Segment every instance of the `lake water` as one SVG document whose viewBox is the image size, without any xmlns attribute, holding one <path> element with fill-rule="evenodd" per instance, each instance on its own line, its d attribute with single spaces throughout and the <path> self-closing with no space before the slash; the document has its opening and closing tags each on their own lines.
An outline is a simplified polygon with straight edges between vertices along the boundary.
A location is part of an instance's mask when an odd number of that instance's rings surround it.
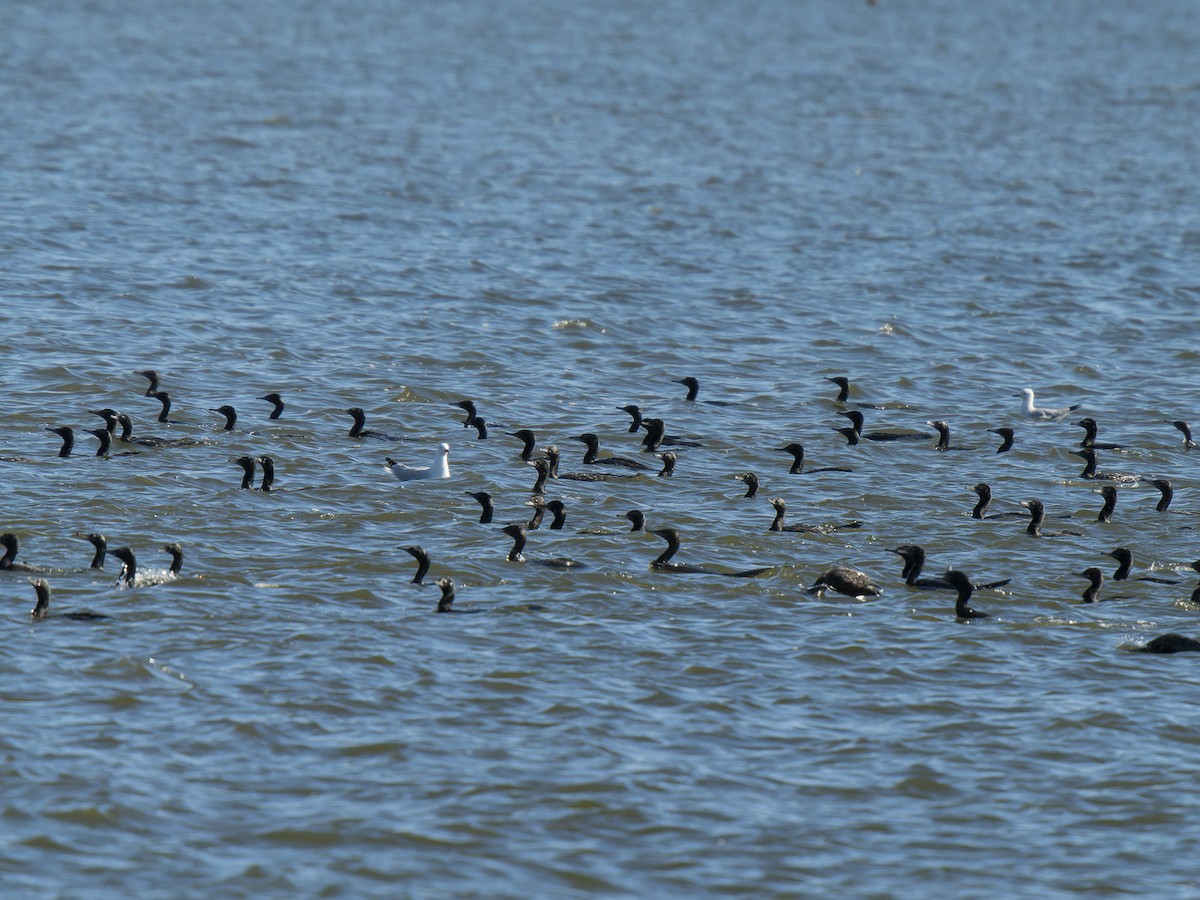
<svg viewBox="0 0 1200 900">
<path fill-rule="evenodd" d="M 92 2 L 38 2 L 0 8 L 0 329 L 2 522 L 21 542 L 19 561 L 52 569 L 53 612 L 96 610 L 106 621 L 31 620 L 28 573 L 2 573 L 0 887 L 5 897 L 930 896 L 1197 895 L 1200 657 L 1131 653 L 1156 633 L 1200 633 L 1195 604 L 1200 449 L 1187 453 L 1171 419 L 1198 423 L 1200 7 L 1190 2 L 706 2 Z M 633 403 L 705 447 L 680 449 L 676 475 L 609 482 L 552 481 L 545 496 L 567 505 L 565 529 L 531 531 L 527 556 L 577 558 L 577 573 L 507 562 L 503 523 L 527 520 L 535 473 L 518 459 L 520 427 L 561 448 L 563 473 L 581 471 L 579 432 L 596 431 L 605 451 L 645 458 L 620 406 Z M 1108 525 L 1078 456 L 1076 421 L 1022 421 L 1014 393 L 1029 385 L 1046 405 L 1078 404 L 1123 451 L 1100 452 L 1100 468 L 1139 475 Z M 950 566 L 1012 583 L 971 599 L 992 618 L 959 625 L 950 593 L 906 589 L 892 547 L 923 543 L 932 575 Z M 918 429 L 942 417 L 962 449 L 938 454 L 932 443 L 845 445 L 831 375 L 849 375 L 870 429 Z M 86 530 L 162 569 L 168 540 L 186 547 L 179 579 L 118 590 L 116 560 L 91 575 Z M 627 531 L 632 508 L 683 534 L 680 562 L 774 569 L 756 580 L 652 571 L 661 539 Z M 95 459 L 100 407 L 128 412 L 138 435 L 196 438 L 201 444 Z M 1038 497 L 1067 537 L 1030 539 L 1020 519 L 971 520 L 972 484 L 990 482 L 999 512 Z M 1116 546 L 1176 585 L 1108 581 L 1100 605 L 1080 605 L 1084 567 L 1112 568 Z M 837 562 L 870 572 L 885 593 L 868 603 L 803 590 Z M 383 470 L 385 457 L 425 465 L 449 441 L 453 478 L 400 485 Z M 776 495 L 793 522 L 862 520 L 863 528 L 824 535 L 767 532 Z M 277 491 L 242 491 L 236 458 L 273 456 Z M 812 466 L 855 470 L 791 476 L 781 445 L 804 443 Z M 348 438 L 352 405 L 400 442 Z M 153 368 L 174 401 L 168 425 L 138 371 Z M 441 576 L 454 578 L 461 615 L 434 615 Z M 460 424 L 465 397 L 492 423 L 487 441 Z M 1165 515 L 1146 477 L 1169 477 L 1177 496 Z M 677 379 L 691 375 L 721 405 L 687 401 Z M 414 543 L 434 560 L 425 587 L 412 585 Z M 60 460 L 51 426 L 77 429 L 75 454 Z M 495 496 L 496 522 L 480 525 L 477 490 Z M 999 425 L 1017 428 L 1015 450 L 997 455 Z M 238 408 L 238 432 L 220 431 L 220 405 Z M 272 422 L 266 392 L 283 393 L 288 410 Z M 749 470 L 763 482 L 754 500 L 735 476 Z"/>
</svg>

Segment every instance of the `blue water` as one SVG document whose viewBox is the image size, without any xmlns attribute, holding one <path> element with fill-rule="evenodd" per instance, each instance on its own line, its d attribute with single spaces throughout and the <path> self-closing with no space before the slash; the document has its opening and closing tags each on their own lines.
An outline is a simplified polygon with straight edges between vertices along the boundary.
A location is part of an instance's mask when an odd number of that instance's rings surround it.
<svg viewBox="0 0 1200 900">
<path fill-rule="evenodd" d="M 20 561 L 52 569 L 53 613 L 94 609 L 107 621 L 31 620 L 27 573 L 0 573 L 7 636 L 0 651 L 0 888 L 5 896 L 862 896 L 1195 895 L 1196 659 L 1130 653 L 1154 634 L 1196 631 L 1196 460 L 1168 421 L 1196 419 L 1200 9 L 1190 3 L 757 3 L 228 3 L 5 3 L 0 20 L 0 381 L 1 525 L 21 538 Z M 529 427 L 577 473 L 583 430 L 614 454 L 640 454 L 621 406 L 632 402 L 705 447 L 680 450 L 676 475 L 609 483 L 552 481 L 545 497 L 566 503 L 566 528 L 530 532 L 529 557 L 573 556 L 587 567 L 570 574 L 509 562 L 501 524 L 529 519 L 534 477 L 509 432 Z M 1079 404 L 1124 451 L 1101 453 L 1101 469 L 1137 474 L 1107 526 L 1078 457 L 1079 427 L 1019 420 L 1015 392 L 1029 385 L 1047 405 Z M 992 619 L 958 625 L 950 595 L 906 590 L 890 547 L 923 543 L 933 574 L 951 565 L 1010 586 L 972 598 Z M 928 443 L 845 447 L 830 375 L 848 374 L 871 429 L 918 429 L 942 417 L 963 449 L 939 454 Z M 683 533 L 682 562 L 774 569 L 753 581 L 653 572 L 658 537 L 625 533 L 631 508 Z M 87 574 L 92 529 L 160 571 L 168 540 L 186 546 L 180 578 L 118 590 L 116 561 Z M 96 460 L 95 408 L 127 411 L 138 435 L 192 437 L 205 443 Z M 1033 540 L 1020 520 L 972 521 L 973 483 L 990 482 L 1000 512 L 1037 497 L 1071 537 Z M 1108 582 L 1101 605 L 1080 606 L 1085 566 L 1111 571 L 1115 546 L 1173 585 Z M 885 594 L 871 603 L 803 591 L 822 570 L 839 561 L 870 572 Z M 452 479 L 401 486 L 383 471 L 384 457 L 426 465 L 440 440 L 451 443 Z M 818 536 L 767 533 L 771 496 L 788 500 L 789 522 L 863 520 L 863 529 Z M 277 492 L 239 491 L 243 454 L 274 457 Z M 139 369 L 158 370 L 178 424 L 161 424 Z M 791 477 L 781 445 L 803 442 L 812 465 L 855 469 Z M 349 439 L 351 405 L 400 443 Z M 463 615 L 433 615 L 441 576 L 453 577 Z M 493 425 L 480 442 L 452 404 L 467 397 Z M 411 586 L 414 542 L 434 559 L 427 585 Z M 1149 476 L 1172 479 L 1176 501 L 1160 515 Z M 683 375 L 732 407 L 684 401 Z M 479 525 L 478 489 L 496 497 L 496 523 Z M 57 458 L 59 425 L 77 429 L 74 456 Z M 224 434 L 215 406 L 235 405 L 241 430 Z M 997 456 L 997 425 L 1017 428 L 1016 449 Z M 289 403 L 276 423 L 260 396 L 274 389 Z M 760 475 L 760 497 L 744 498 L 743 471 Z"/>
</svg>

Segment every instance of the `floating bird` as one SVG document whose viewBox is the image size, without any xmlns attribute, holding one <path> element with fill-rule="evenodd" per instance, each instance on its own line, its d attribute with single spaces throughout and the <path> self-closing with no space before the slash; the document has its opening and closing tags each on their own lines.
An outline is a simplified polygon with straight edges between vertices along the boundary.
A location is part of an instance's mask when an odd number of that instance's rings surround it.
<svg viewBox="0 0 1200 900">
<path fill-rule="evenodd" d="M 544 492 L 546 483 L 551 473 L 551 464 L 548 459 L 543 458 L 535 460 L 529 461 L 528 464 L 534 467 L 537 472 L 537 479 L 530 491 L 535 494 L 540 494 Z"/>
<path fill-rule="evenodd" d="M 699 389 L 699 381 L 690 375 L 680 379 L 676 379 L 673 383 L 678 383 L 684 385 L 687 389 L 686 401 L 696 402 Z M 737 404 L 728 401 L 714 400 L 706 400 L 702 402 L 712 405 L 721 406 L 732 406 Z"/>
<path fill-rule="evenodd" d="M 263 492 L 268 492 L 272 491 L 275 477 L 275 472 L 273 458 L 265 455 L 257 458 L 263 472 L 263 476 L 259 490 Z"/>
<path fill-rule="evenodd" d="M 122 547 L 110 551 L 111 555 L 118 559 L 122 562 L 122 568 L 118 578 L 118 585 L 123 584 L 127 587 L 131 586 L 137 576 L 137 566 L 136 559 L 132 551 L 129 547 Z"/>
<path fill-rule="evenodd" d="M 464 423 L 464 427 L 475 427 L 477 434 L 477 440 L 486 440 L 488 437 L 488 424 L 481 416 L 472 416 Z"/>
<path fill-rule="evenodd" d="M 46 431 L 57 434 L 63 441 L 57 454 L 59 458 L 69 458 L 74 446 L 74 430 L 66 426 L 61 427 L 45 428 Z"/>
<path fill-rule="evenodd" d="M 533 458 L 533 454 L 536 444 L 536 435 L 531 429 L 520 429 L 515 432 L 506 432 L 506 434 L 516 437 L 523 442 L 523 447 L 520 456 L 521 461 L 530 462 Z"/>
<path fill-rule="evenodd" d="M 118 413 L 114 410 L 110 408 L 89 411 L 94 415 L 100 416 L 105 422 L 106 429 L 111 436 L 115 435 L 115 431 L 118 423 Z"/>
<path fill-rule="evenodd" d="M 413 584 L 419 585 L 423 584 L 423 580 L 430 567 L 430 560 L 428 555 L 422 547 L 415 545 L 400 547 L 406 552 L 413 557 L 417 562 L 417 570 L 411 582 Z"/>
<path fill-rule="evenodd" d="M 1106 554 L 1118 561 L 1118 567 L 1113 573 L 1112 578 L 1117 581 L 1129 579 L 1132 568 L 1132 553 L 1128 548 L 1120 547 Z M 1166 579 L 1153 576 L 1141 575 L 1135 577 L 1135 580 L 1171 585 L 1178 584 L 1179 580 Z"/>
<path fill-rule="evenodd" d="M 107 553 L 107 542 L 105 536 L 100 533 L 76 533 L 76 536 L 88 540 L 93 546 L 94 550 L 94 554 L 89 566 L 90 569 L 103 569 L 104 564 Z"/>
<path fill-rule="evenodd" d="M 464 427 L 469 427 L 472 420 L 478 416 L 477 409 L 475 403 L 469 399 L 465 399 L 451 404 L 450 405 L 460 408 L 464 413 L 464 418 L 462 421 Z"/>
<path fill-rule="evenodd" d="M 773 498 L 770 502 L 775 511 L 775 516 L 768 530 L 772 532 L 783 532 L 828 534 L 835 531 L 861 528 L 863 523 L 855 520 L 844 523 L 824 523 L 815 525 L 803 524 L 783 524 L 786 513 L 786 501 L 782 498 Z"/>
<path fill-rule="evenodd" d="M 881 595 L 882 591 L 865 572 L 843 565 L 836 565 L 825 571 L 815 580 L 813 585 L 806 589 L 808 593 L 822 596 L 826 589 L 831 589 L 838 593 L 855 598 Z"/>
<path fill-rule="evenodd" d="M 616 467 L 637 470 L 648 470 L 650 467 L 643 463 L 634 459 L 612 455 L 605 457 L 599 457 L 599 439 L 597 435 L 591 432 L 578 435 L 574 439 L 583 442 L 586 448 L 583 460 L 584 465 L 594 465 Z"/>
<path fill-rule="evenodd" d="M 669 477 L 673 476 L 677 460 L 677 455 L 672 451 L 666 451 L 657 455 L 663 464 L 662 468 L 657 474 L 658 477 Z"/>
<path fill-rule="evenodd" d="M 157 418 L 157 422 L 168 424 L 182 424 L 184 423 L 173 422 L 169 417 L 172 404 L 169 393 L 164 391 L 156 391 L 149 395 L 160 402 L 162 408 Z"/>
<path fill-rule="evenodd" d="M 747 488 L 746 493 L 742 496 L 745 498 L 753 498 L 757 496 L 759 485 L 759 480 L 757 474 L 750 472 L 746 472 L 737 476 L 737 479 L 743 482 Z"/>
<path fill-rule="evenodd" d="M 666 540 L 668 547 L 649 565 L 653 570 L 679 574 L 707 574 L 731 577 L 754 577 L 773 570 L 771 566 L 739 571 L 730 571 L 714 569 L 710 567 L 671 562 L 671 559 L 679 549 L 680 545 L 679 531 L 674 528 L 665 528 L 649 532 Z"/>
<path fill-rule="evenodd" d="M 16 534 L 9 532 L 0 535 L 0 546 L 5 550 L 0 559 L 0 571 L 9 571 L 42 574 L 54 573 L 53 569 L 36 565 L 17 562 L 15 560 L 19 552 L 20 543 Z"/>
<path fill-rule="evenodd" d="M 1138 652 L 1165 654 L 1181 652 L 1195 652 L 1200 651 L 1200 641 L 1177 633 L 1170 633 L 1154 638 L 1142 647 L 1137 648 Z"/>
<path fill-rule="evenodd" d="M 856 409 L 842 410 L 839 414 L 848 418 L 851 422 L 854 436 L 846 435 L 849 443 L 856 444 L 861 440 L 876 442 L 921 441 L 928 439 L 930 435 L 926 432 L 912 432 L 864 431 L 865 418 L 862 412 Z M 845 434 L 844 429 L 833 429 L 839 432 Z"/>
<path fill-rule="evenodd" d="M 545 458 L 549 464 L 549 474 L 551 478 L 583 482 L 592 482 L 625 480 L 638 477 L 638 472 L 625 472 L 621 473 L 603 472 L 559 473 L 560 453 L 557 446 L 551 445 L 544 450 Z"/>
<path fill-rule="evenodd" d="M 1030 510 L 1030 520 L 1025 532 L 1030 536 L 1037 537 L 1083 536 L 1080 532 L 1065 530 L 1045 532 L 1041 530 L 1045 515 L 1045 509 L 1041 501 L 1035 499 L 1019 502 Z"/>
<path fill-rule="evenodd" d="M 280 418 L 286 406 L 279 393 L 273 392 L 256 398 L 273 404 L 273 409 L 268 418 L 272 420 L 276 420 Z"/>
<path fill-rule="evenodd" d="M 144 370 L 134 373 L 147 379 L 149 383 L 147 388 L 143 394 L 147 397 L 154 397 L 159 390 L 159 374 L 154 370 Z"/>
<path fill-rule="evenodd" d="M 431 466 L 419 467 L 412 467 L 397 462 L 389 457 L 385 457 L 386 463 L 386 470 L 398 480 L 404 482 L 415 480 L 440 479 L 446 479 L 450 477 L 449 459 L 450 447 L 448 443 L 440 443 L 438 449 L 437 461 Z"/>
<path fill-rule="evenodd" d="M 235 429 L 237 418 L 237 413 L 235 408 L 230 405 L 224 405 L 217 408 L 210 408 L 210 411 L 215 412 L 221 415 L 225 418 L 225 423 L 222 430 L 231 431 Z"/>
<path fill-rule="evenodd" d="M 950 583 L 958 593 L 956 601 L 955 611 L 958 622 L 974 619 L 990 618 L 988 613 L 971 608 L 968 604 L 974 589 L 971 579 L 963 572 L 951 569 L 944 573 L 943 579 Z"/>
<path fill-rule="evenodd" d="M 49 611 L 51 596 L 49 584 L 44 579 L 34 579 L 29 582 L 35 588 L 36 598 L 35 607 L 31 610 L 30 615 L 33 620 L 38 621 L 51 617 Z M 107 619 L 107 615 L 87 611 L 56 614 L 52 617 L 80 621 L 93 621 Z"/>
<path fill-rule="evenodd" d="M 1158 489 L 1161 496 L 1155 508 L 1157 512 L 1166 512 L 1169 508 L 1173 498 L 1173 486 L 1170 480 L 1158 478 L 1160 479 L 1151 479 L 1150 483 Z"/>
<path fill-rule="evenodd" d="M 907 586 L 925 589 L 954 589 L 954 585 L 941 578 L 920 578 L 926 559 L 926 550 L 920 545 L 902 545 L 889 551 L 898 555 L 904 560 L 902 575 Z M 973 590 L 985 589 L 994 590 L 1009 584 L 1011 578 L 985 583 L 973 583 Z"/>
<path fill-rule="evenodd" d="M 850 472 L 854 469 L 843 467 L 822 467 L 804 471 L 805 451 L 801 444 L 793 442 L 783 447 L 775 448 L 779 452 L 787 452 L 793 456 L 793 462 L 789 470 L 789 474 L 811 474 L 823 472 Z"/>
<path fill-rule="evenodd" d="M 121 433 L 117 439 L 124 443 L 159 449 L 199 446 L 210 442 L 205 440 L 188 437 L 174 438 L 151 437 L 143 438 L 132 438 L 133 422 L 129 415 L 121 413 L 116 416 L 121 428 Z"/>
<path fill-rule="evenodd" d="M 1035 402 L 1035 394 L 1032 388 L 1023 388 L 1019 394 L 1015 395 L 1023 398 L 1021 413 L 1024 417 L 1039 420 L 1057 420 L 1065 417 L 1074 410 L 1080 408 L 1081 404 L 1077 404 L 1063 408 L 1054 408 L 1036 407 Z"/>
<path fill-rule="evenodd" d="M 352 416 L 354 422 L 348 433 L 348 437 L 359 439 L 372 439 L 399 443 L 402 439 L 396 436 L 375 430 L 365 429 L 365 411 L 359 407 L 353 407 L 346 410 L 346 413 Z"/>
<path fill-rule="evenodd" d="M 1074 424 L 1085 429 L 1086 434 L 1079 444 L 1080 448 L 1096 450 L 1119 450 L 1124 448 L 1120 445 L 1111 443 L 1097 443 L 1096 439 L 1098 431 L 1098 426 L 1094 419 L 1090 417 L 1085 417 Z"/>
<path fill-rule="evenodd" d="M 645 531 L 645 516 L 642 511 L 635 509 L 625 513 L 625 517 L 629 520 L 631 524 L 630 533 L 637 533 Z"/>
<path fill-rule="evenodd" d="M 1192 433 L 1190 427 L 1186 421 L 1173 421 L 1168 424 L 1170 424 L 1182 433 L 1184 440 L 1183 442 L 1185 449 L 1194 449 L 1197 445 L 1192 437 Z"/>
<path fill-rule="evenodd" d="M 481 512 L 479 520 L 479 524 L 490 524 L 493 518 L 494 506 L 492 497 L 489 492 L 484 491 L 472 492 L 463 492 L 477 501 L 481 506 Z"/>
<path fill-rule="evenodd" d="M 1100 493 L 1104 499 L 1104 504 L 1097 517 L 1098 522 L 1103 523 L 1110 523 L 1117 503 L 1117 491 L 1115 487 L 1111 485 L 1105 485 L 1093 492 Z"/>
<path fill-rule="evenodd" d="M 1008 452 L 1014 446 L 1015 434 L 1014 429 L 1004 426 L 1005 427 L 989 428 L 987 430 L 1000 436 L 1003 441 L 996 451 L 997 454 Z"/>
<path fill-rule="evenodd" d="M 839 390 L 838 394 L 835 399 L 835 402 L 844 404 L 848 402 L 850 383 L 848 378 L 844 376 L 823 376 L 824 379 L 838 386 Z M 886 407 L 871 403 L 860 403 L 852 404 L 861 408 L 876 409 L 882 409 Z"/>
<path fill-rule="evenodd" d="M 163 546 L 161 550 L 171 555 L 172 560 L 168 570 L 169 576 L 178 576 L 181 570 L 184 555 L 182 545 L 176 541 Z"/>
<path fill-rule="evenodd" d="M 510 562 L 529 562 L 548 567 L 564 569 L 569 568 L 584 568 L 581 564 L 573 560 L 560 557 L 545 559 L 536 559 L 527 560 L 522 553 L 527 541 L 527 529 L 525 525 L 518 523 L 514 523 L 505 526 L 501 531 L 512 538 L 514 542 L 513 546 L 507 558 Z"/>
<path fill-rule="evenodd" d="M 453 581 L 450 577 L 445 577 L 436 582 L 441 590 L 441 594 L 436 609 L 436 613 L 448 613 L 453 612 L 451 607 L 455 600 L 455 586 Z"/>
<path fill-rule="evenodd" d="M 681 447 L 704 447 L 702 443 L 683 439 L 678 437 L 666 434 L 664 421 L 659 418 L 644 418 L 641 423 L 641 427 L 647 432 L 642 441 L 643 450 L 649 452 L 655 452 L 663 445 Z"/>
<path fill-rule="evenodd" d="M 1069 452 L 1080 457 L 1085 460 L 1085 466 L 1079 477 L 1090 480 L 1104 480 L 1128 484 L 1133 484 L 1139 481 L 1138 476 L 1118 473 L 1104 472 L 1097 471 L 1097 462 L 1094 450 L 1087 448 Z"/>
<path fill-rule="evenodd" d="M 1025 514 L 1017 512 L 1006 512 L 987 515 L 993 496 L 991 488 L 987 483 L 980 482 L 973 486 L 972 490 L 978 497 L 978 501 L 974 507 L 971 514 L 974 519 L 1022 518 L 1026 518 Z"/>
<path fill-rule="evenodd" d="M 1080 577 L 1088 579 L 1090 583 L 1081 596 L 1082 603 L 1092 603 L 1097 602 L 1101 599 L 1099 596 L 1105 580 L 1102 570 L 1097 567 L 1090 567 L 1079 573 Z M 1129 599 L 1127 598 L 1110 598 L 1113 599 Z"/>
<path fill-rule="evenodd" d="M 243 468 L 243 476 L 240 489 L 252 489 L 257 460 L 253 457 L 247 456 L 243 456 L 236 459 L 237 464 Z"/>
<path fill-rule="evenodd" d="M 643 419 L 643 415 L 640 407 L 630 404 L 616 408 L 617 410 L 625 412 L 630 415 L 632 420 L 627 433 L 637 433 L 640 429 Z"/>
</svg>

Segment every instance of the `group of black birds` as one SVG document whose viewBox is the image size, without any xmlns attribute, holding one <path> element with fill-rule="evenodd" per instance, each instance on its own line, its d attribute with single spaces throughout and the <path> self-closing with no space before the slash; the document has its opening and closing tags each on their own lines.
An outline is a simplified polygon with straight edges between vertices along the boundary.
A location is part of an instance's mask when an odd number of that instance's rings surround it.
<svg viewBox="0 0 1200 900">
<path fill-rule="evenodd" d="M 550 530 L 562 529 L 567 514 L 563 501 L 543 499 L 549 481 L 611 481 L 649 475 L 672 478 L 678 461 L 676 450 L 704 445 L 669 433 L 663 419 L 644 415 L 637 405 L 617 407 L 631 417 L 628 433 L 643 433 L 640 449 L 658 460 L 657 468 L 640 459 L 601 452 L 599 436 L 590 431 L 571 437 L 584 445 L 583 471 L 561 472 L 558 447 L 537 448 L 537 436 L 530 428 L 503 432 L 521 442 L 520 459 L 535 469 L 531 518 L 526 523 L 509 523 L 500 530 L 514 541 L 507 560 L 522 563 L 530 531 L 539 528 L 546 513 L 551 514 Z M 1001 588 L 1009 579 L 978 584 L 961 571 L 950 568 L 939 577 L 921 577 L 927 551 L 915 543 L 889 549 L 903 560 L 902 577 L 907 588 L 954 591 L 956 595 L 955 616 L 962 623 L 990 617 L 969 605 L 975 590 Z M 934 431 L 867 431 L 863 409 L 884 409 L 871 403 L 850 402 L 850 382 L 845 376 L 828 376 L 839 389 L 835 401 L 850 425 L 833 428 L 852 445 L 862 442 L 932 441 L 935 452 L 954 450 L 948 424 L 941 419 L 927 422 Z M 88 430 L 99 442 L 94 455 L 105 457 L 215 442 L 207 437 L 134 437 L 131 416 L 108 407 L 90 411 L 104 420 L 104 426 Z M 655 572 L 751 578 L 779 569 L 777 565 L 739 570 L 674 562 L 681 538 L 676 528 L 646 529 L 646 515 L 640 510 L 629 510 L 630 532 L 650 532 L 666 542 L 666 548 L 649 565 Z M 1085 463 L 1079 478 L 1098 481 L 1104 502 L 1096 521 L 1111 522 L 1117 502 L 1117 484 L 1137 483 L 1138 477 L 1098 471 L 1096 450 L 1121 450 L 1118 445 L 1097 442 L 1098 425 L 1086 416 L 1075 423 L 1086 431 L 1075 452 Z M 157 583 L 178 576 L 182 563 L 182 546 L 173 542 L 161 548 L 173 557 L 169 570 L 139 574 L 133 552 L 128 546 L 109 551 L 102 533 L 78 534 L 96 548 L 88 571 L 102 570 L 106 553 L 122 561 L 118 584 Z M 837 564 L 823 572 L 807 590 L 815 595 L 830 591 L 858 598 L 879 596 L 883 591 L 864 571 Z M 787 524 L 785 500 L 772 498 L 775 515 L 768 531 L 823 534 L 862 528 L 861 521 L 809 524 Z M 275 479 L 274 460 L 269 456 L 239 456 L 242 489 L 253 490 L 256 471 L 263 472 L 258 491 L 271 492 Z M 19 539 L 12 532 L 0 535 L 0 571 L 40 576 L 62 572 L 16 561 Z M 1039 500 L 1021 501 L 1028 510 L 1026 533 L 1032 537 L 1078 536 L 1080 532 L 1044 530 L 1045 508 Z M 171 396 L 161 388 L 158 372 L 148 369 L 136 373 L 149 381 L 143 395 L 161 403 L 157 422 L 170 425 Z M 776 449 L 791 456 L 789 474 L 852 471 L 846 467 L 806 467 L 805 448 L 797 442 Z M 1165 653 L 1200 649 L 1200 642 L 1175 633 L 1152 640 L 1140 650 Z M 366 414 L 359 406 L 344 411 L 353 418 L 348 438 L 399 441 L 397 436 L 365 428 Z M 452 404 L 463 411 L 462 427 L 475 429 L 477 440 L 488 440 L 489 424 L 470 399 Z M 970 513 L 976 519 L 1025 516 L 1021 513 L 990 514 L 991 487 L 983 482 L 972 487 L 979 500 Z M 1089 582 L 1080 600 L 1085 603 L 1098 602 L 1105 583 L 1103 570 L 1091 567 L 1078 574 Z M 1025 418 L 1062 420 L 1078 407 L 1057 410 L 1034 407 L 1033 391 L 1025 389 Z M 38 601 L 31 614 L 36 621 L 49 615 L 50 589 L 44 576 L 32 579 Z M 436 612 L 478 611 L 454 609 L 455 585 L 449 577 L 436 581 L 442 592 Z M 1111 580 L 1120 582 L 1130 577 L 1133 556 L 1127 548 L 1118 548 L 1109 554 L 1119 562 Z M 422 584 L 430 566 L 429 555 L 418 545 L 402 547 L 419 563 L 412 583 Z M 490 524 L 495 510 L 491 495 L 484 491 L 466 491 L 481 507 L 479 522 Z M 1165 513 L 1173 499 L 1173 487 L 1166 478 L 1146 479 L 1161 492 L 1156 510 Z M 75 429 L 61 426 L 46 429 L 62 437 L 59 457 L 71 456 L 75 443 Z M 699 380 L 688 377 L 676 380 L 687 388 L 686 402 L 728 405 L 722 400 L 699 400 Z M 219 429 L 233 431 L 239 418 L 233 406 L 225 405 L 210 409 L 224 419 Z M 1017 437 L 1011 427 L 988 429 L 1002 438 L 996 453 L 1011 451 Z M 267 393 L 258 398 L 273 405 L 269 419 L 280 419 L 286 407 L 279 393 Z M 433 467 L 395 473 L 399 479 L 448 477 Z M 528 561 L 563 570 L 581 567 L 573 560 L 558 557 Z M 745 497 L 756 497 L 760 478 L 750 471 L 737 476 L 746 486 Z M 1170 422 L 1183 434 L 1185 450 L 1195 447 L 1187 422 Z M 91 612 L 62 614 L 64 618 L 91 619 L 104 617 Z M 1173 580 L 1141 575 L 1137 579 L 1172 584 Z M 1200 584 L 1192 593 L 1191 602 L 1200 607 Z M 1200 559 L 1190 567 L 1200 573 Z"/>
</svg>

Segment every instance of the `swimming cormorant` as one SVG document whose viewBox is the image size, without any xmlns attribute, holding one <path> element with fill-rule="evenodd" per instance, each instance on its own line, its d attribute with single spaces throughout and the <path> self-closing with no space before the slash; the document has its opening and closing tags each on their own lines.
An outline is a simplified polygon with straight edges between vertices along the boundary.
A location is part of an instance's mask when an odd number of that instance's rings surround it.
<svg viewBox="0 0 1200 900">
<path fill-rule="evenodd" d="M 772 532 L 783 532 L 828 534 L 834 531 L 861 528 L 863 523 L 855 520 L 844 523 L 824 523 L 816 525 L 802 524 L 783 524 L 786 513 L 786 501 L 782 498 L 773 498 L 770 502 L 775 511 L 775 516 L 768 530 Z"/>
<path fill-rule="evenodd" d="M 955 609 L 957 620 L 962 621 L 989 618 L 989 614 L 985 612 L 971 608 L 968 604 L 974 589 L 972 582 L 966 574 L 958 570 L 950 569 L 942 576 L 958 593 Z"/>
<path fill-rule="evenodd" d="M 274 408 L 267 418 L 272 420 L 276 420 L 280 418 L 286 406 L 279 393 L 273 392 L 256 398 L 258 399 L 272 403 Z"/>
<path fill-rule="evenodd" d="M 773 570 L 771 566 L 739 571 L 729 571 L 719 570 L 704 566 L 670 562 L 680 546 L 679 532 L 674 528 L 665 528 L 649 532 L 667 541 L 668 547 L 649 564 L 653 570 L 682 574 L 707 574 L 731 577 L 754 577 Z"/>
<path fill-rule="evenodd" d="M 805 454 L 804 446 L 794 442 L 782 447 L 775 449 L 779 452 L 787 452 L 793 456 L 793 461 L 788 474 L 810 474 L 824 472 L 850 472 L 854 470 L 846 467 L 826 467 L 804 470 Z"/>
<path fill-rule="evenodd" d="M 423 584 L 423 580 L 430 567 L 430 560 L 426 551 L 421 547 L 417 545 L 405 546 L 401 548 L 410 555 L 417 561 L 417 568 L 411 583 L 418 585 Z"/>
</svg>

